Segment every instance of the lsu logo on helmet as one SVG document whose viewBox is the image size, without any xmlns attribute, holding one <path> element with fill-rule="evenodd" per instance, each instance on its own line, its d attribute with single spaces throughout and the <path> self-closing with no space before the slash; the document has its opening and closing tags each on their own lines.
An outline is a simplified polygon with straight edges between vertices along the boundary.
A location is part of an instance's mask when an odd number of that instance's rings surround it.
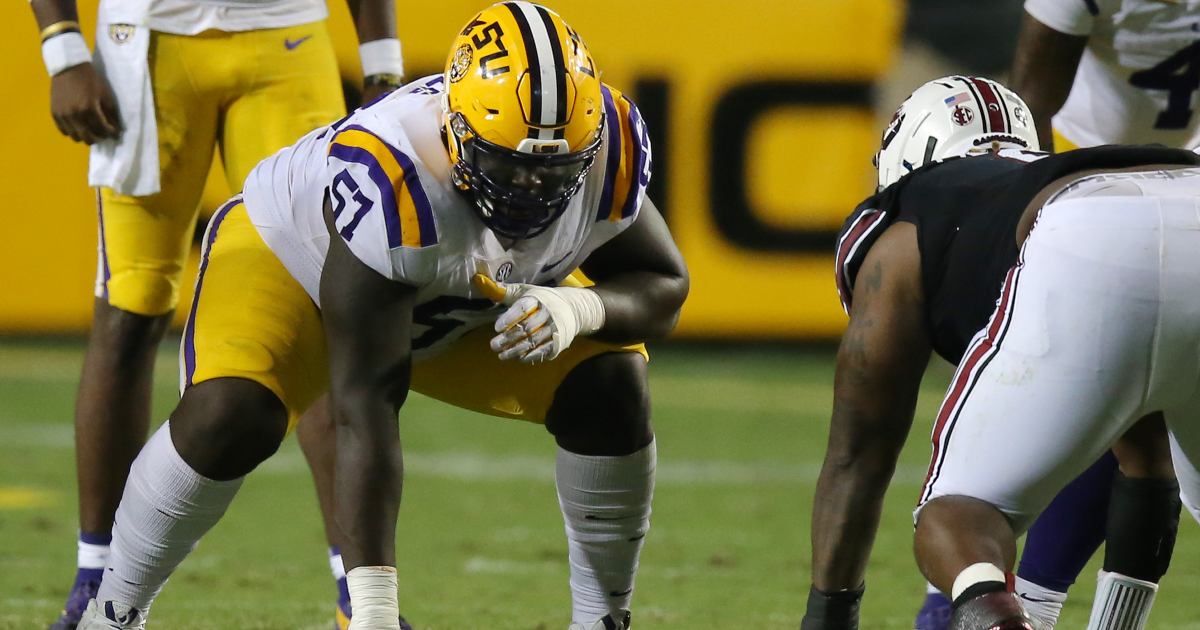
<svg viewBox="0 0 1200 630">
<path fill-rule="evenodd" d="M 512 239 L 530 238 L 544 231 L 562 212 L 580 186 L 600 146 L 604 124 L 602 91 L 592 58 L 582 38 L 553 11 L 531 2 L 513 1 L 494 5 L 475 16 L 455 38 L 447 64 L 443 107 L 455 183 L 462 191 L 474 194 L 476 208 L 483 222 L 495 232 Z"/>
</svg>

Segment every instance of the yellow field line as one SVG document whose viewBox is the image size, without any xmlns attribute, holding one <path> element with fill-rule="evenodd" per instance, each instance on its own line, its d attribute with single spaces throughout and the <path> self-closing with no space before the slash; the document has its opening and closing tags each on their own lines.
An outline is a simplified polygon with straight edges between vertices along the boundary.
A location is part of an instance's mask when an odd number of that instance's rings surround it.
<svg viewBox="0 0 1200 630">
<path fill-rule="evenodd" d="M 27 509 L 48 506 L 57 502 L 57 493 L 29 488 L 6 486 L 0 486 L 0 510 Z"/>
</svg>

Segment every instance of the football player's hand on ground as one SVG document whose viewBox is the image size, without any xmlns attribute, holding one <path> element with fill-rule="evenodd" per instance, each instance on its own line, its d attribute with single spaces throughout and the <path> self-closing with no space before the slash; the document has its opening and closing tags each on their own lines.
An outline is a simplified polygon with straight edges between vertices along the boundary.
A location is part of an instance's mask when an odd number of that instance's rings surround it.
<svg viewBox="0 0 1200 630">
<path fill-rule="evenodd" d="M 490 341 L 490 348 L 499 354 L 501 361 L 517 358 L 526 363 L 535 363 L 554 359 L 571 344 L 576 336 L 594 333 L 602 327 L 604 322 L 604 306 L 598 295 L 592 289 L 571 287 L 545 287 L 517 283 L 509 284 L 496 282 L 482 274 L 477 274 L 474 279 L 482 292 L 490 299 L 511 307 L 495 321 L 495 329 L 499 334 Z"/>
<path fill-rule="evenodd" d="M 91 63 L 82 63 L 56 74 L 51 81 L 51 113 L 60 132 L 76 141 L 91 145 L 102 140 L 119 138 L 121 131 L 121 123 L 115 97 L 107 83 L 96 71 Z"/>
</svg>

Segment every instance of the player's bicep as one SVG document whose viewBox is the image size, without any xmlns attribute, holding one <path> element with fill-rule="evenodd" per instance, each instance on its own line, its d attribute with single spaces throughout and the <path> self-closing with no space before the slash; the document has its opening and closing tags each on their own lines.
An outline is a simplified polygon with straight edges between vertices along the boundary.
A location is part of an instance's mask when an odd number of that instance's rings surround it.
<svg viewBox="0 0 1200 630">
<path fill-rule="evenodd" d="M 688 274 L 686 265 L 661 215 L 651 201 L 647 198 L 632 225 L 593 251 L 581 265 L 583 271 L 592 281 L 599 282 L 617 275 L 634 271 L 647 271 L 686 279 Z"/>
<path fill-rule="evenodd" d="M 417 288 L 390 280 L 361 261 L 337 234 L 331 233 L 329 252 L 322 273 L 320 291 L 323 324 L 328 348 L 331 388 L 336 399 L 340 395 L 382 397 L 398 405 L 406 395 L 410 376 L 412 315 Z M 333 229 L 331 214 L 327 214 L 327 225 Z"/>
<path fill-rule="evenodd" d="M 922 376 L 931 354 L 931 342 L 925 315 L 920 280 L 920 256 L 916 241 L 916 228 L 912 224 L 899 222 L 889 228 L 874 244 L 864 260 L 856 279 L 849 323 L 839 348 L 835 378 L 835 424 L 839 416 L 863 429 L 900 437 L 907 434 Z"/>
</svg>

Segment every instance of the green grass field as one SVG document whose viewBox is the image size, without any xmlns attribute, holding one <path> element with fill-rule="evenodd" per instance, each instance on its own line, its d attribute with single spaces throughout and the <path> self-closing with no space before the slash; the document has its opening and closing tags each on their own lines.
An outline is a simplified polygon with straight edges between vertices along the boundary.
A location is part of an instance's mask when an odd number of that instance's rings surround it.
<svg viewBox="0 0 1200 630">
<path fill-rule="evenodd" d="M 653 352 L 651 378 L 660 462 L 653 517 L 638 579 L 634 616 L 637 629 L 797 629 L 809 582 L 808 540 L 811 499 L 823 452 L 831 401 L 832 353 L 824 352 L 700 350 L 668 347 Z M 562 630 L 568 625 L 570 605 L 565 541 L 553 484 L 554 443 L 540 427 L 472 414 L 414 395 L 401 414 L 407 472 L 398 544 L 402 610 L 417 628 L 444 630 Z M 41 629 L 55 618 L 74 573 L 76 510 L 71 416 L 83 344 L 0 340 L 0 629 Z M 331 627 L 334 596 L 312 484 L 295 440 L 289 439 L 278 454 L 250 476 L 228 514 L 179 569 L 154 606 L 151 629 L 310 629 Z M 927 378 L 913 433 L 892 487 L 867 582 L 862 628 L 908 629 L 925 588 L 911 557 L 911 510 L 928 461 L 928 428 L 951 371 L 939 364 Z M 1150 619 L 1150 629 L 1200 629 L 1200 530 L 1185 515 L 1172 569 Z M 1094 585 L 1095 561 L 1072 593 L 1059 628 L 1084 628 Z M 175 358 L 169 346 L 159 362 L 155 417 L 165 420 L 175 401 Z"/>
</svg>

